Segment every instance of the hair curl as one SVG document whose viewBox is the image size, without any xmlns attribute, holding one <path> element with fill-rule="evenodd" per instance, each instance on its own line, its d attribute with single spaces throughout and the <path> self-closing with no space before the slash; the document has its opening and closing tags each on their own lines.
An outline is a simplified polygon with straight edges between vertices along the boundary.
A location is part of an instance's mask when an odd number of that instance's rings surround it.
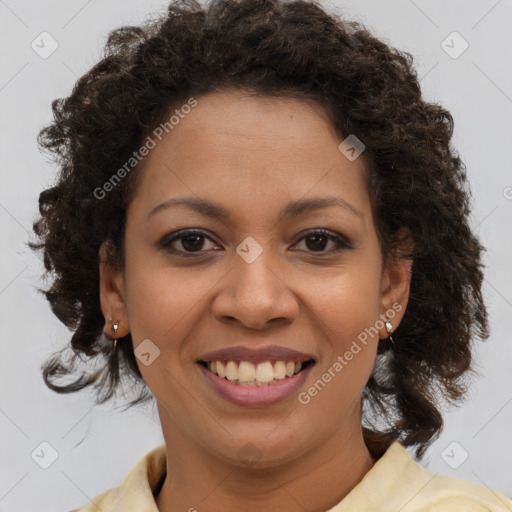
<svg viewBox="0 0 512 512">
<path fill-rule="evenodd" d="M 364 419 L 374 437 L 400 440 L 405 446 L 415 446 L 419 459 L 442 429 L 442 417 L 438 409 L 440 397 L 453 403 L 462 398 L 467 388 L 466 374 L 471 370 L 471 344 L 473 337 L 488 338 L 487 314 L 482 295 L 482 247 L 468 225 L 470 195 L 463 163 L 451 145 L 453 118 L 442 106 L 423 101 L 411 54 L 392 48 L 372 35 L 361 23 L 344 21 L 328 13 L 314 0 L 219 0 L 203 6 L 193 0 L 170 3 L 167 14 L 138 26 L 126 26 L 110 32 L 102 60 L 78 80 L 69 96 L 52 102 L 54 121 L 39 132 L 39 147 L 53 153 L 61 169 L 56 184 L 39 195 L 40 218 L 32 225 L 40 243 L 29 243 L 33 250 L 43 250 L 46 274 L 53 274 L 52 286 L 44 292 L 57 318 L 73 331 L 71 367 L 56 354 L 41 367 L 46 385 L 59 393 L 72 393 L 94 384 L 98 404 L 108 400 L 121 382 L 120 373 L 141 385 L 141 394 L 130 406 L 152 397 L 137 367 L 130 335 L 125 336 L 114 354 L 102 338 L 104 323 L 99 300 L 99 247 L 105 240 L 110 242 L 109 262 L 123 269 L 125 216 L 140 169 L 135 169 L 102 200 L 95 199 L 94 190 L 105 183 L 170 111 L 185 98 L 222 90 L 249 90 L 264 96 L 290 96 L 312 99 L 326 109 L 337 132 L 343 137 L 354 133 L 364 144 L 368 186 L 382 253 L 413 259 L 410 296 L 405 316 L 393 336 L 395 345 L 380 342 L 375 369 L 363 393 Z M 107 361 L 99 371 L 85 372 L 68 386 L 53 383 L 56 377 L 74 374 L 76 357 L 97 361 L 99 355 Z M 407 229 L 415 243 L 412 253 L 400 253 L 402 227 Z M 374 427 L 382 419 L 386 425 Z"/>
</svg>

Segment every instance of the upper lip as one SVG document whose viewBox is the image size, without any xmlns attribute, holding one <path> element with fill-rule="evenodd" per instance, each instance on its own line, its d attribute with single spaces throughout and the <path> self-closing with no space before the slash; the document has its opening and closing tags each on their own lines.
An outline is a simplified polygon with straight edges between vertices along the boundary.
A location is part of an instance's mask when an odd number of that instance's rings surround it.
<svg viewBox="0 0 512 512">
<path fill-rule="evenodd" d="M 311 355 L 281 346 L 274 345 L 265 347 L 257 348 L 242 346 L 234 346 L 209 352 L 202 355 L 198 358 L 198 361 L 224 361 L 222 360 L 245 361 L 257 363 L 273 360 L 276 361 L 283 361 L 304 362 L 315 358 Z"/>
</svg>

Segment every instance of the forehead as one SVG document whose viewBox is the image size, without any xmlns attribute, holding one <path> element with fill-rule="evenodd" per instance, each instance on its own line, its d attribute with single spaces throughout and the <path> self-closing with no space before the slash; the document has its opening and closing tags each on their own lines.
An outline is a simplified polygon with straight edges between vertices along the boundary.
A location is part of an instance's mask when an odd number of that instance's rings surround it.
<svg viewBox="0 0 512 512">
<path fill-rule="evenodd" d="M 257 205 L 280 204 L 309 195 L 317 197 L 322 194 L 339 195 L 362 210 L 369 206 L 363 157 L 352 161 L 337 149 L 342 139 L 335 131 L 323 107 L 311 100 L 282 97 L 257 97 L 241 91 L 229 92 L 217 92 L 197 97 L 195 107 L 188 108 L 175 107 L 168 115 L 173 117 L 172 129 L 168 124 L 160 139 L 151 134 L 156 144 L 145 159 L 134 202 L 146 204 L 146 209 L 174 196 L 185 195 L 215 198 L 217 202 L 236 204 L 257 211 Z"/>
</svg>

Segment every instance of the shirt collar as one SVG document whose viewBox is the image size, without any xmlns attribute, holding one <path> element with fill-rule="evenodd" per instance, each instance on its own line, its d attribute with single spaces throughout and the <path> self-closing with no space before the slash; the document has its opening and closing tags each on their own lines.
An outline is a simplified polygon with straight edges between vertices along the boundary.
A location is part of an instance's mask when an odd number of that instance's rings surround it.
<svg viewBox="0 0 512 512">
<path fill-rule="evenodd" d="M 357 510 L 361 512 L 381 511 L 383 503 L 388 503 L 392 495 L 400 494 L 395 487 L 399 486 L 403 492 L 403 485 L 415 470 L 418 465 L 410 456 L 404 447 L 395 440 L 372 468 L 344 499 L 326 512 L 345 512 Z M 155 512 L 159 512 L 155 500 L 155 495 L 166 473 L 166 447 L 164 443 L 144 456 L 129 473 L 118 490 L 113 510 Z M 415 480 L 420 486 L 427 482 Z M 415 489 L 411 489 L 413 496 Z"/>
</svg>

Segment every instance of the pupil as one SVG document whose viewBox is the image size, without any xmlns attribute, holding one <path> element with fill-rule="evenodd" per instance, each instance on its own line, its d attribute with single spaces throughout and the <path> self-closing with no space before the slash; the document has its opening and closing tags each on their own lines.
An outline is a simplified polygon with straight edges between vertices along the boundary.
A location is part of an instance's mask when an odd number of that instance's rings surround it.
<svg viewBox="0 0 512 512">
<path fill-rule="evenodd" d="M 320 243 L 320 247 L 319 248 L 318 243 L 314 242 L 312 245 L 313 247 L 307 242 L 308 248 L 313 248 L 321 249 L 325 248 L 325 240 L 326 242 L 327 238 L 325 235 L 313 235 L 309 237 L 308 236 L 308 240 L 316 240 L 316 242 L 320 239 L 324 242 L 324 243 Z"/>
<path fill-rule="evenodd" d="M 188 235 L 182 238 L 182 245 L 184 249 L 189 250 L 200 249 L 202 245 L 201 240 L 202 236 L 200 235 Z M 186 240 L 191 240 L 189 239 L 195 240 L 196 243 L 188 244 Z M 191 244 L 193 246 L 191 247 L 190 247 Z M 188 247 L 186 246 L 188 245 L 190 246 Z M 196 245 L 198 244 L 199 246 Z"/>
</svg>

